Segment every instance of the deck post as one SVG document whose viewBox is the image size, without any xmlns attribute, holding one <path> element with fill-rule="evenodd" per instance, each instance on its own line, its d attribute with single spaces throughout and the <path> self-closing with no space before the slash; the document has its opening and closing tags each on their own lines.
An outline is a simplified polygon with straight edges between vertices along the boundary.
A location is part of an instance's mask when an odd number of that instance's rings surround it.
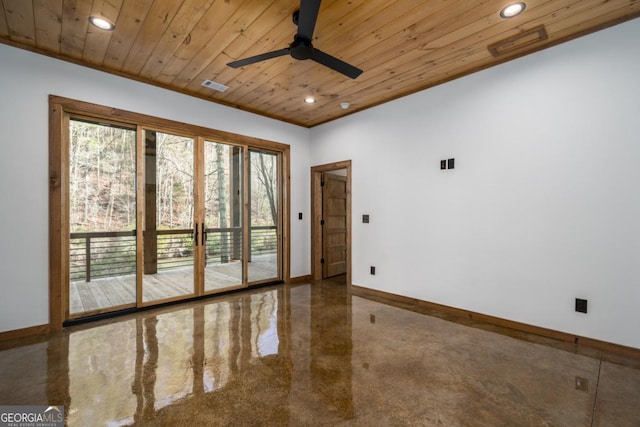
<svg viewBox="0 0 640 427">
<path fill-rule="evenodd" d="M 145 176 L 144 219 L 144 249 L 143 253 L 144 263 L 144 274 L 153 274 L 157 273 L 157 235 L 156 222 L 157 218 L 156 213 L 156 171 L 157 167 L 156 150 L 156 131 L 145 130 Z"/>
<path fill-rule="evenodd" d="M 86 260 L 85 265 L 85 281 L 90 283 L 91 279 L 91 239 L 90 234 L 87 233 L 85 237 L 85 256 Z"/>
</svg>

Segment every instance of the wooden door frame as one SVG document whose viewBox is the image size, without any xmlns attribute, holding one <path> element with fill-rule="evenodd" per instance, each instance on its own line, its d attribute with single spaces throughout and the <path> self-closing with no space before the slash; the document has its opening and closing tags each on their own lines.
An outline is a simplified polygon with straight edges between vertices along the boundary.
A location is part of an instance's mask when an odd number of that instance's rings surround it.
<svg viewBox="0 0 640 427">
<path fill-rule="evenodd" d="M 347 192 L 346 207 L 347 213 L 346 262 L 346 280 L 347 286 L 351 286 L 351 262 L 352 258 L 351 251 L 352 229 L 351 224 L 352 220 L 351 203 L 351 179 L 352 173 L 351 164 L 351 160 L 345 160 L 311 167 L 311 276 L 313 280 L 322 280 L 322 266 L 321 262 L 322 250 L 322 230 L 320 222 L 322 218 L 322 194 L 321 181 L 323 173 L 337 170 L 346 169 L 347 173 L 346 192 Z"/>
</svg>

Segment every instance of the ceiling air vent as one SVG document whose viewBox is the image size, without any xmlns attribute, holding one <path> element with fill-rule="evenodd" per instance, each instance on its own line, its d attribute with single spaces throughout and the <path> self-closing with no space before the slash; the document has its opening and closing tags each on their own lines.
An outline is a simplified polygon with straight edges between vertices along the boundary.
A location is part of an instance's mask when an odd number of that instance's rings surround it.
<svg viewBox="0 0 640 427">
<path fill-rule="evenodd" d="M 228 86 L 226 86 L 220 83 L 210 80 L 207 80 L 203 81 L 202 86 L 204 86 L 210 88 L 219 92 L 225 92 L 228 88 Z"/>
<path fill-rule="evenodd" d="M 534 46 L 548 39 L 548 35 L 544 26 L 542 25 L 497 42 L 488 46 L 488 49 L 494 57 L 498 57 L 515 52 L 520 51 L 526 48 Z"/>
</svg>

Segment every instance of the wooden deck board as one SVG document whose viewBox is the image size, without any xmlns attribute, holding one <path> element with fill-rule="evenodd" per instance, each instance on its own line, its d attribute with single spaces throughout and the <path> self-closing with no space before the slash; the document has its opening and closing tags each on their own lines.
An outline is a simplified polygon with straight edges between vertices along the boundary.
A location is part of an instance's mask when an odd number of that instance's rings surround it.
<svg viewBox="0 0 640 427">
<path fill-rule="evenodd" d="M 96 300 L 89 287 L 90 282 L 78 282 L 77 292 L 80 298 L 81 304 L 83 311 L 90 311 L 95 310 L 99 308 L 99 306 Z"/>
<path fill-rule="evenodd" d="M 112 280 L 104 283 L 105 293 L 109 300 L 110 306 L 115 306 L 127 304 L 134 302 L 135 304 L 135 296 L 131 297 L 130 295 L 125 292 L 121 292 L 122 287 L 117 280 Z"/>
<path fill-rule="evenodd" d="M 79 281 L 71 282 L 69 286 L 70 304 L 70 314 L 75 317 L 82 313 L 108 309 L 112 307 L 135 303 L 136 299 L 136 275 L 125 275 L 105 278 L 95 279 L 90 282 Z M 180 296 L 193 294 L 194 273 L 192 269 L 177 269 L 144 276 L 143 283 L 143 302 L 148 302 Z M 205 291 L 207 292 L 241 286 L 242 262 L 232 262 L 224 264 L 210 264 L 205 269 Z M 254 256 L 253 261 L 249 263 L 249 280 L 253 282 L 274 278 L 277 274 L 277 267 L 275 255 Z"/>
<path fill-rule="evenodd" d="M 70 287 L 70 313 L 77 313 L 86 311 L 83 306 L 82 299 L 78 291 L 78 287 L 72 283 Z"/>
<path fill-rule="evenodd" d="M 87 286 L 94 299 L 97 306 L 95 309 L 98 309 L 104 307 L 108 307 L 113 306 L 110 300 L 107 296 L 108 291 L 106 290 L 106 286 L 103 285 L 109 282 L 101 283 L 91 282 L 87 284 Z"/>
<path fill-rule="evenodd" d="M 136 302 L 136 289 L 135 276 L 118 276 L 113 278 L 114 280 L 111 282 L 114 290 L 118 293 L 125 299 L 127 303 Z"/>
<path fill-rule="evenodd" d="M 277 276 L 277 266 L 275 262 L 271 262 L 259 259 L 256 256 L 253 261 L 249 263 L 248 269 L 249 281 L 259 281 L 269 279 Z"/>
<path fill-rule="evenodd" d="M 194 293 L 193 276 L 193 271 L 190 269 L 180 269 L 171 271 L 163 272 L 151 275 L 145 275 L 143 279 L 143 302 L 147 302 L 184 295 L 189 295 Z"/>
<path fill-rule="evenodd" d="M 242 262 L 237 261 L 223 264 L 209 264 L 205 269 L 205 291 L 209 292 L 214 290 L 227 288 L 242 285 Z"/>
</svg>

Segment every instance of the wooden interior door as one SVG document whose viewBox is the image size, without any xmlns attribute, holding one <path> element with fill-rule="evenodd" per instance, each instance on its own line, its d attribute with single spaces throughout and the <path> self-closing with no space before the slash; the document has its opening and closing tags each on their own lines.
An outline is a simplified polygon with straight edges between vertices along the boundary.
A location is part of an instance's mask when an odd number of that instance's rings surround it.
<svg viewBox="0 0 640 427">
<path fill-rule="evenodd" d="M 346 273 L 347 255 L 347 177 L 328 172 L 324 172 L 322 179 L 322 240 L 323 278 L 326 278 Z"/>
</svg>

